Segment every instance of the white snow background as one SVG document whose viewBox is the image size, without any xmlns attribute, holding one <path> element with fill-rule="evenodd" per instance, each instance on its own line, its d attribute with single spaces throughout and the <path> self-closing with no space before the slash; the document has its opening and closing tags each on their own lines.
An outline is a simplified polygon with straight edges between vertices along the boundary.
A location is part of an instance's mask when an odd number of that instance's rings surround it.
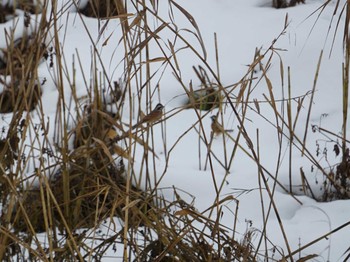
<svg viewBox="0 0 350 262">
<path fill-rule="evenodd" d="M 207 62 L 212 68 L 216 68 L 214 38 L 214 32 L 217 36 L 221 82 L 225 87 L 239 82 L 253 60 L 255 49 L 261 47 L 261 53 L 265 52 L 277 37 L 277 41 L 274 45 L 278 54 L 273 57 L 267 76 L 271 80 L 276 101 L 282 99 L 282 88 L 287 95 L 287 68 L 290 67 L 292 97 L 307 95 L 295 131 L 299 138 L 303 138 L 311 92 L 313 88 L 317 64 L 322 50 L 323 56 L 314 95 L 306 145 L 310 153 L 326 168 L 333 166 L 342 160 L 332 152 L 334 143 L 329 143 L 323 135 L 311 131 L 312 123 L 338 134 L 342 131 L 342 105 L 343 17 L 340 21 L 339 30 L 332 43 L 339 12 L 332 21 L 336 1 L 332 1 L 319 16 L 318 8 L 325 2 L 320 0 L 306 0 L 306 4 L 286 9 L 273 9 L 270 0 L 177 0 L 194 18 L 200 30 L 207 52 Z M 258 166 L 239 148 L 228 175 L 218 162 L 213 157 L 213 170 L 203 168 L 207 149 L 202 145 L 202 165 L 200 169 L 198 158 L 198 135 L 192 128 L 170 152 L 169 163 L 165 158 L 163 140 L 155 141 L 154 149 L 159 157 L 156 161 L 155 176 L 161 176 L 166 171 L 159 187 L 164 188 L 176 187 L 194 196 L 194 205 L 200 213 L 213 204 L 216 196 L 213 177 L 219 185 L 225 180 L 220 199 L 232 194 L 239 202 L 238 214 L 233 214 L 236 209 L 236 200 L 228 203 L 220 222 L 232 229 L 235 215 L 238 217 L 236 239 L 241 240 L 248 229 L 256 232 L 256 245 L 264 225 L 260 195 Z M 73 7 L 62 15 L 60 37 L 64 57 L 70 71 L 73 60 L 77 65 L 77 53 L 81 60 L 85 77 L 89 80 L 92 62 L 91 41 L 84 27 L 84 22 L 101 55 L 103 63 L 111 79 L 118 80 L 123 74 L 123 67 L 119 64 L 125 54 L 120 43 L 121 31 L 119 19 L 110 20 L 99 40 L 99 30 L 107 21 L 83 17 L 83 22 Z M 278 186 L 273 196 L 292 252 L 350 220 L 350 200 L 341 200 L 323 203 L 301 194 L 294 198 Z M 269 103 L 260 103 L 260 115 L 252 110 L 247 111 L 245 128 L 257 150 L 256 130 L 259 129 L 259 149 L 261 165 L 280 181 L 285 187 L 289 188 L 288 139 L 283 138 L 281 163 L 278 167 L 279 143 L 276 129 L 260 116 L 264 116 L 273 121 L 275 117 Z M 162 128 L 166 129 L 167 149 L 171 148 L 180 136 L 198 120 L 194 110 L 181 110 L 185 97 L 183 90 L 169 68 L 163 68 L 160 62 L 151 64 L 152 70 L 161 69 L 151 83 L 160 87 L 160 97 L 154 96 L 153 106 L 159 102 L 165 104 L 165 116 L 181 109 L 180 113 L 166 120 L 166 124 L 153 126 L 156 137 L 161 135 Z M 345 228 L 319 241 L 295 255 L 294 259 L 312 254 L 318 255 L 313 261 L 342 261 L 350 243 L 349 229 Z M 54 126 L 58 93 L 55 86 L 55 70 L 43 62 L 38 73 L 40 77 L 47 79 L 43 91 L 42 101 L 46 119 Z M 300 167 L 317 192 L 323 183 L 322 175 L 300 151 L 293 147 L 293 159 L 291 172 L 294 186 L 300 185 Z M 185 50 L 177 55 L 183 83 L 192 83 L 194 88 L 198 88 L 200 83 L 192 68 L 203 63 L 192 53 Z M 287 251 L 279 223 L 275 213 L 272 208 L 266 227 L 266 236 L 286 256 Z M 228 106 L 223 115 L 225 128 L 233 129 L 232 137 L 237 135 L 239 122 Z M 265 101 L 263 94 L 270 95 L 264 78 L 255 88 L 248 100 Z M 212 150 L 220 160 L 224 161 L 223 139 L 220 135 L 213 140 Z M 76 74 L 77 94 L 82 97 L 87 93 L 81 70 L 77 69 Z M 178 28 L 193 27 L 183 15 L 175 12 L 174 17 Z M 168 1 L 160 1 L 159 16 L 169 22 Z M 118 246 L 116 254 L 111 249 L 103 261 L 113 261 L 122 255 L 122 247 Z M 202 120 L 210 137 L 210 116 L 218 112 L 214 109 Z M 203 52 L 196 38 L 184 32 L 199 53 Z M 165 30 L 159 34 L 163 42 L 175 38 L 170 32 Z M 1 114 L 1 128 L 11 121 L 12 114 Z M 328 148 L 327 159 L 324 154 L 316 155 L 316 141 L 322 150 Z M 155 45 L 149 55 L 154 58 L 163 56 Z M 268 194 L 263 192 L 265 213 L 271 201 Z M 284 83 L 281 82 L 279 56 L 284 66 Z M 173 199 L 173 190 L 163 190 L 164 198 Z M 235 144 L 231 140 L 226 139 L 227 152 L 231 152 Z M 0 33 L 14 25 L 9 22 L 0 26 Z M 129 117 L 126 103 L 123 117 L 127 124 Z M 285 32 L 279 37 L 283 30 L 287 13 L 289 23 Z M 6 47 L 5 39 L 0 36 L 0 47 Z M 67 81 L 66 98 L 70 97 L 70 89 Z M 28 175 L 33 172 L 35 164 L 28 168 Z M 292 103 L 293 115 L 298 104 Z M 262 72 L 256 72 L 257 79 L 262 76 Z M 39 118 L 33 110 L 32 119 Z M 242 137 L 240 143 L 248 149 Z M 108 45 L 102 45 L 109 36 Z M 261 62 L 266 63 L 270 53 Z M 274 259 L 282 257 L 276 252 Z M 269 178 L 269 183 L 273 185 L 273 179 Z M 151 26 L 158 27 L 156 21 Z M 135 166 L 139 165 L 136 157 Z M 140 147 L 140 158 L 143 153 Z M 294 193 L 299 192 L 296 186 Z M 272 257 L 272 249 L 268 252 Z M 233 94 L 238 95 L 238 90 Z"/>
</svg>

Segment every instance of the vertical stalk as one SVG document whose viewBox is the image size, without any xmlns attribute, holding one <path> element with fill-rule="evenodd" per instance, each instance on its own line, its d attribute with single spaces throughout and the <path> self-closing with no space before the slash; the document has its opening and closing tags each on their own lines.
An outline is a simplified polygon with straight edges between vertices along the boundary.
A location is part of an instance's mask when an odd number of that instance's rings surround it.
<svg viewBox="0 0 350 262">
<path fill-rule="evenodd" d="M 343 66 L 343 97 L 342 95 L 343 101 L 343 122 L 342 133 L 343 135 L 342 144 L 343 162 L 345 163 L 347 157 L 346 150 L 347 124 L 348 99 L 349 77 L 349 60 L 350 50 L 349 27 L 350 10 L 349 8 L 350 0 L 347 0 L 347 12 L 345 24 L 344 39 L 345 51 L 345 55 L 344 59 L 345 59 Z"/>
<path fill-rule="evenodd" d="M 290 67 L 288 67 L 288 90 L 287 109 L 288 128 L 289 130 L 289 190 L 291 194 L 293 194 L 292 175 L 292 163 L 293 157 L 292 159 L 293 147 L 293 138 L 294 132 L 293 134 L 292 115 L 292 109 L 291 102 L 292 104 L 291 89 L 291 84 Z"/>
</svg>

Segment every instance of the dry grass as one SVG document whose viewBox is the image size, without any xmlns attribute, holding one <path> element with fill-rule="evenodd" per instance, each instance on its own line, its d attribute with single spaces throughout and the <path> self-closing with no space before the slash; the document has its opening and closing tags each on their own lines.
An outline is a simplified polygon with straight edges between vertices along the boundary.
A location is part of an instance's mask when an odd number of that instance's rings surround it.
<svg viewBox="0 0 350 262">
<path fill-rule="evenodd" d="M 232 229 L 226 228 L 205 214 L 199 213 L 191 203 L 186 203 L 173 188 L 177 199 L 171 202 L 164 199 L 157 188 L 148 188 L 141 190 L 138 183 L 131 183 L 133 175 L 133 157 L 136 143 L 145 147 L 145 161 L 152 152 L 152 134 L 147 131 L 142 135 L 125 131 L 120 116 L 131 85 L 135 83 L 136 73 L 142 75 L 143 71 L 150 72 L 148 66 L 142 68 L 136 61 L 148 48 L 148 40 L 155 38 L 155 32 L 149 32 L 146 17 L 139 17 L 139 22 L 123 20 L 124 39 L 126 53 L 124 81 L 111 83 L 106 71 L 102 71 L 102 79 L 96 65 L 92 64 L 94 80 L 86 86 L 88 91 L 84 100 L 75 93 L 74 75 L 70 77 L 72 98 L 69 103 L 64 94 L 65 60 L 61 51 L 56 22 L 58 18 L 54 12 L 49 23 L 42 19 L 35 30 L 25 30 L 23 37 L 18 39 L 14 37 L 16 28 L 7 33 L 7 47 L 2 50 L 2 74 L 11 77 L 10 83 L 2 82 L 6 89 L 1 95 L 0 106 L 2 114 L 15 112 L 11 120 L 3 130 L 1 144 L 1 197 L 2 208 L 0 236 L 0 256 L 2 261 L 11 261 L 14 255 L 19 259 L 66 261 L 70 260 L 101 259 L 107 250 L 118 242 L 124 245 L 124 260 L 149 261 L 227 261 L 241 257 L 250 258 L 252 249 L 247 243 L 238 243 L 232 236 Z M 41 108 L 41 91 L 45 86 L 46 81 L 39 78 L 37 68 L 46 59 L 49 67 L 55 70 L 55 81 L 59 96 L 55 126 L 51 127 L 46 123 L 44 113 Z M 81 12 L 98 17 L 107 17 L 126 14 L 122 1 L 111 1 L 109 6 L 96 6 L 94 0 Z M 99 232 L 101 227 L 115 228 L 114 220 L 117 216 L 124 227 L 107 236 Z M 110 102 L 106 102 L 99 89 L 106 83 L 110 91 Z M 67 128 L 73 124 L 66 116 L 73 106 L 77 108 L 73 128 Z M 33 173 L 28 175 L 26 171 L 35 157 L 38 161 Z M 37 124 L 27 112 L 33 111 L 41 117 L 41 125 Z M 135 38 L 142 43 L 132 47 L 130 38 Z M 140 89 L 146 88 L 151 95 L 151 85 L 146 82 Z M 118 106 L 117 113 L 109 110 L 111 103 Z M 95 241 L 99 244 L 89 248 L 88 241 Z M 41 234 L 48 242 L 43 243 L 37 238 Z M 206 213 L 219 208 L 219 204 L 209 208 Z M 94 49 L 95 62 L 99 60 L 99 53 Z M 49 137 L 50 128 L 54 128 L 54 137 Z M 154 100 L 152 96 L 147 94 L 146 101 Z M 221 200 L 220 206 L 233 199 Z M 43 18 L 48 9 L 43 5 Z M 151 35 L 143 40 L 143 32 Z M 54 31 L 53 36 L 47 37 L 50 30 Z M 30 144 L 26 143 L 25 137 L 30 137 Z M 140 93 L 138 101 L 145 99 Z M 164 24 L 159 30 L 165 29 Z M 135 52 L 137 46 L 141 49 Z"/>
<path fill-rule="evenodd" d="M 157 13 L 158 2 L 133 1 L 134 6 L 124 6 L 124 0 L 107 1 L 105 6 L 97 6 L 95 1 L 91 0 L 82 13 L 101 18 L 120 18 L 123 33 L 121 40 L 125 53 L 123 62 L 124 74 L 119 82 L 112 81 L 102 62 L 97 47 L 91 42 L 93 49 L 92 75 L 90 81 L 85 79 L 87 95 L 80 98 L 76 91 L 75 75 L 66 75 L 67 66 L 60 46 L 58 16 L 52 12 L 50 21 L 46 21 L 47 3 L 35 8 L 23 0 L 24 9 L 40 11 L 44 14 L 33 29 L 29 18 L 21 39 L 14 38 L 14 30 L 6 33 L 7 47 L 2 52 L 0 73 L 11 78 L 10 82 L 0 81 L 6 88 L 0 95 L 0 113 L 13 113 L 11 120 L 2 129 L 0 144 L 0 191 L 1 199 L 0 260 L 9 261 L 28 258 L 34 261 L 73 261 L 100 260 L 108 250 L 123 246 L 123 261 L 257 261 L 263 258 L 269 259 L 268 248 L 270 244 L 264 227 L 259 233 L 248 229 L 243 237 L 237 239 L 236 230 L 239 201 L 231 195 L 222 197 L 222 191 L 226 181 L 217 182 L 213 169 L 213 160 L 218 161 L 228 176 L 237 151 L 241 150 L 256 163 L 261 192 L 266 191 L 270 199 L 269 210 L 262 210 L 266 226 L 272 211 L 277 215 L 288 253 L 279 255 L 287 260 L 309 245 L 292 251 L 274 200 L 275 189 L 279 186 L 293 197 L 292 172 L 290 172 L 290 187 L 286 188 L 278 180 L 277 174 L 270 173 L 260 161 L 260 151 L 259 130 L 253 138 L 245 128 L 247 110 L 255 111 L 260 117 L 260 103 L 267 103 L 272 109 L 275 120 L 265 120 L 275 127 L 277 136 L 288 139 L 291 148 L 298 148 L 324 175 L 325 179 L 336 193 L 332 198 L 348 198 L 349 189 L 346 180 L 349 176 L 349 158 L 345 128 L 340 149 L 344 157 L 334 176 L 326 172 L 304 145 L 307 134 L 307 124 L 303 138 L 296 137 L 294 130 L 302 107 L 307 107 L 310 116 L 312 108 L 312 97 L 307 106 L 305 100 L 310 94 L 296 98 L 286 95 L 282 101 L 276 101 L 268 71 L 273 59 L 279 54 L 273 43 L 266 51 L 256 50 L 247 72 L 238 83 L 223 87 L 220 78 L 218 55 L 215 70 L 207 63 L 205 46 L 196 23 L 189 13 L 175 2 L 169 1 L 171 8 L 176 9 L 189 20 L 192 26 L 189 30 L 196 36 L 202 49 L 196 49 L 176 27 L 166 22 Z M 155 105 L 162 85 L 154 85 L 154 73 L 150 66 L 153 61 L 149 54 L 151 42 L 156 44 L 165 56 L 156 59 L 170 67 L 188 99 L 184 107 L 167 113 L 160 125 L 183 110 L 194 110 L 199 118 L 178 140 L 193 128 L 198 134 L 198 138 L 208 151 L 203 164 L 199 155 L 199 165 L 201 169 L 212 170 L 213 181 L 216 197 L 206 210 L 199 212 L 193 202 L 188 203 L 181 197 L 185 194 L 180 188 L 172 188 L 173 201 L 164 198 L 159 184 L 165 172 L 155 181 L 152 167 L 157 159 L 153 149 L 155 145 L 152 125 L 137 132 L 127 128 L 121 117 L 125 112 L 124 104 L 129 103 L 130 127 L 133 115 L 142 115 L 140 104 Z M 224 110 L 231 110 L 237 119 L 239 132 L 234 136 L 224 131 L 222 143 L 225 152 L 223 161 L 211 149 L 214 136 L 206 137 L 202 119 L 214 109 L 218 109 L 218 118 L 222 123 Z M 41 92 L 47 82 L 38 76 L 38 67 L 46 58 L 48 66 L 53 69 L 58 96 L 55 126 L 50 126 L 42 109 Z M 197 90 L 183 81 L 177 60 L 176 41 L 182 42 L 203 64 L 194 70 L 194 74 L 201 84 L 201 89 Z M 264 102 L 251 99 L 252 90 L 261 82 L 265 83 L 269 91 Z M 229 228 L 220 223 L 220 217 L 227 204 L 236 208 L 232 212 L 233 227 Z M 347 121 L 348 74 L 349 60 L 344 65 L 344 127 Z M 145 171 L 141 174 L 135 174 L 134 160 L 137 146 L 143 146 L 144 152 L 141 161 Z M 167 43 L 169 54 L 157 36 L 164 30 L 171 32 L 176 40 Z M 147 23 L 156 18 L 159 26 L 152 30 Z M 33 111 L 40 116 L 40 124 L 27 113 Z M 11 8 L 7 7 L 0 10 L 0 22 L 4 20 L 3 12 L 10 12 Z M 322 58 L 321 53 L 315 76 L 315 89 Z M 70 98 L 66 96 L 64 83 L 70 82 Z M 172 149 L 164 141 L 164 146 L 167 150 L 166 163 Z M 134 8 L 136 15 L 130 20 L 128 10 Z M 108 89 L 110 97 L 106 100 L 101 89 Z M 276 166 L 280 164 L 283 147 L 281 141 L 278 162 Z M 146 187 L 141 187 L 141 176 L 146 176 Z M 303 192 L 310 193 L 306 177 Z M 251 244 L 255 235 L 259 236 L 256 247 Z M 35 166 L 33 173 L 28 174 L 27 170 L 35 162 Z M 227 150 L 227 143 L 234 143 L 233 151 Z M 292 168 L 292 150 L 289 151 L 290 171 Z M 284 80 L 283 60 L 281 62 L 281 79 Z M 348 54 L 348 36 L 345 36 L 346 54 Z M 82 70 L 80 65 L 71 65 L 76 70 Z M 263 72 L 258 80 L 255 75 L 257 71 Z M 136 97 L 132 91 L 133 86 L 138 90 Z M 267 250 L 264 254 L 257 253 L 260 249 Z M 293 118 L 291 112 L 294 108 L 297 113 Z M 121 223 L 122 228 L 118 228 L 116 220 Z M 288 26 L 287 20 L 281 36 Z M 105 27 L 101 27 L 101 36 Z"/>
</svg>

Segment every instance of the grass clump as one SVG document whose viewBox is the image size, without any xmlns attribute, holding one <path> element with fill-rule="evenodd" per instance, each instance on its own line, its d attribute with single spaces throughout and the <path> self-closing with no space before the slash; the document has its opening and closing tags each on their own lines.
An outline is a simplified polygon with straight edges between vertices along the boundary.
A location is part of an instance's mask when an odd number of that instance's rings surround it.
<svg viewBox="0 0 350 262">
<path fill-rule="evenodd" d="M 80 12 L 86 16 L 90 17 L 101 18 L 112 18 L 116 16 L 121 12 L 120 8 L 123 9 L 123 1 L 117 0 L 109 0 L 105 1 L 93 0 L 89 0 L 85 6 L 81 8 L 80 7 Z"/>
<path fill-rule="evenodd" d="M 97 6 L 95 1 L 89 1 L 90 10 L 87 15 L 101 18 L 121 15 L 123 32 L 122 38 L 126 55 L 123 61 L 125 70 L 122 81 L 112 81 L 100 58 L 100 54 L 93 44 L 91 78 L 86 78 L 82 69 L 87 92 L 84 97 L 79 96 L 76 89 L 75 74 L 69 76 L 57 29 L 60 17 L 53 13 L 50 21 L 46 21 L 47 6 L 42 7 L 43 14 L 34 31 L 30 25 L 35 16 L 29 16 L 21 38 L 14 38 L 16 27 L 7 36 L 7 47 L 2 49 L 2 74 L 12 81 L 2 82 L 4 89 L 0 96 L 1 113 L 12 113 L 9 121 L 5 119 L 0 146 L 1 168 L 0 174 L 1 204 L 0 260 L 11 261 L 13 256 L 17 259 L 68 261 L 73 260 L 84 261 L 88 259 L 100 260 L 105 256 L 108 249 L 118 251 L 123 247 L 122 255 L 124 261 L 228 261 L 245 258 L 254 261 L 251 244 L 237 242 L 234 238 L 234 230 L 221 225 L 218 217 L 213 221 L 211 212 L 221 208 L 219 203 L 200 214 L 193 205 L 183 201 L 175 189 L 176 200 L 172 202 L 164 198 L 157 186 L 161 179 L 155 182 L 155 188 L 150 183 L 154 174 L 149 167 L 149 159 L 154 162 L 158 157 L 153 149 L 153 134 L 151 125 L 134 131 L 124 124 L 125 104 L 130 103 L 130 117 L 134 114 L 133 108 L 143 101 L 149 103 L 155 99 L 150 82 L 151 76 L 144 84 L 134 80 L 149 70 L 149 63 L 136 63 L 148 50 L 148 42 L 157 39 L 157 30 L 174 30 L 165 24 L 152 33 L 147 26 L 147 18 L 139 11 L 140 21 L 129 23 L 125 18 L 127 7 L 121 2 L 113 1 Z M 43 110 L 42 92 L 48 79 L 43 80 L 38 69 L 44 60 L 55 81 L 49 81 L 58 92 L 55 121 L 49 121 Z M 198 98 L 194 109 L 209 110 L 220 105 L 218 86 L 209 82 L 203 68 L 198 75 L 206 92 Z M 141 161 L 145 167 L 148 183 L 142 187 L 134 166 L 137 146 L 143 146 L 144 152 Z M 138 3 L 135 8 L 145 10 L 156 19 L 161 19 L 153 9 Z M 132 96 L 131 83 L 136 84 L 139 91 L 134 102 L 126 101 Z M 39 119 L 35 119 L 28 112 L 36 113 Z M 173 34 L 184 39 L 178 31 Z M 180 6 L 175 6 L 189 16 Z M 102 228 L 108 228 L 107 233 Z"/>
</svg>

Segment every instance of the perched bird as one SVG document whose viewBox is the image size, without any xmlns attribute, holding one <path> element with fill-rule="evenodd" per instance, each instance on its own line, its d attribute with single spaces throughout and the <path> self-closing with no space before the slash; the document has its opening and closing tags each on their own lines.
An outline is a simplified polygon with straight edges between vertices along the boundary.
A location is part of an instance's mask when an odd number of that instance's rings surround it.
<svg viewBox="0 0 350 262">
<path fill-rule="evenodd" d="M 161 103 L 158 103 L 154 109 L 148 114 L 141 118 L 141 119 L 139 122 L 132 126 L 132 129 L 134 129 L 142 125 L 143 124 L 151 124 L 161 119 L 163 115 L 163 111 L 164 107 Z"/>
<path fill-rule="evenodd" d="M 218 122 L 217 117 L 218 116 L 214 115 L 212 116 L 211 117 L 212 121 L 211 126 L 211 128 L 213 135 L 218 135 L 226 132 L 230 132 L 234 131 L 232 129 L 228 130 L 225 130 L 222 125 Z"/>
</svg>

